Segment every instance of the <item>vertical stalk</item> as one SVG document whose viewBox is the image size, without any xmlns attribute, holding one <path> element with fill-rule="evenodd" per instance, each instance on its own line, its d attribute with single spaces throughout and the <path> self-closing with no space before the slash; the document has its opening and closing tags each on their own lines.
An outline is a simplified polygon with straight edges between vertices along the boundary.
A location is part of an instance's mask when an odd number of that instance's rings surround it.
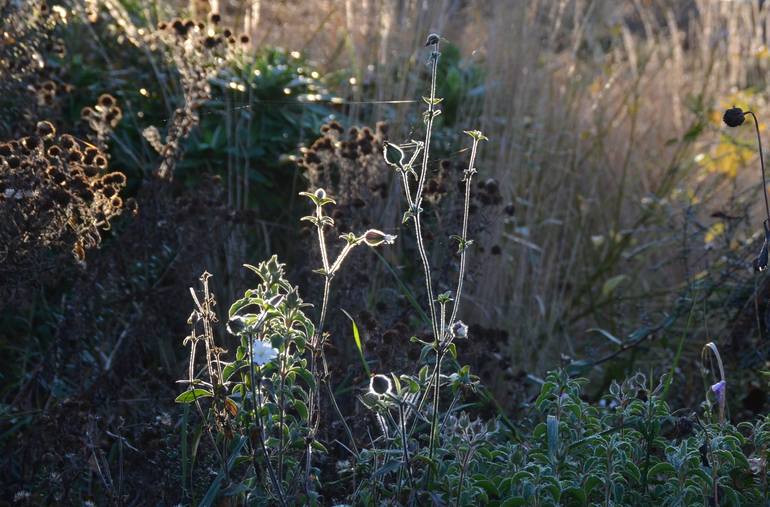
<svg viewBox="0 0 770 507">
<path fill-rule="evenodd" d="M 413 476 L 412 473 L 408 445 L 408 438 L 406 428 L 406 421 L 404 411 L 404 404 L 403 400 L 399 399 L 399 427 L 401 435 L 403 452 L 404 459 L 407 470 L 410 486 L 414 488 Z"/>
<path fill-rule="evenodd" d="M 315 216 L 318 241 L 325 277 L 324 282 L 323 299 L 320 320 L 310 344 L 310 371 L 315 382 L 309 399 L 308 410 L 308 425 L 310 433 L 308 437 L 306 449 L 305 478 L 305 490 L 310 491 L 310 471 L 312 467 L 312 440 L 315 436 L 317 413 L 317 404 L 319 404 L 319 385 L 320 381 L 318 373 L 317 357 L 322 351 L 323 324 L 326 316 L 330 282 L 330 269 L 323 227 L 323 210 L 321 204 L 316 204 Z"/>
<path fill-rule="evenodd" d="M 433 375 L 433 407 L 431 425 L 429 448 L 429 458 L 433 458 L 437 436 L 439 407 L 440 399 L 440 371 L 444 353 L 439 343 L 437 352 L 436 363 Z"/>
<path fill-rule="evenodd" d="M 269 476 L 278 497 L 280 503 L 283 507 L 287 505 L 284 498 L 281 485 L 278 482 L 271 462 L 269 456 L 264 439 L 264 428 L 261 417 L 261 392 L 256 387 L 255 381 L 256 381 L 253 353 L 254 335 L 249 333 L 249 359 L 252 401 L 254 410 L 254 415 L 257 423 L 258 431 L 258 441 L 264 456 Z"/>
<path fill-rule="evenodd" d="M 465 196 L 464 203 L 463 222 L 461 240 L 461 251 L 457 290 L 454 300 L 451 316 L 447 325 L 452 325 L 456 320 L 461 299 L 465 272 L 466 268 L 466 250 L 470 200 L 471 183 L 472 177 L 475 172 L 475 161 L 479 139 L 474 137 L 471 152 L 470 159 L 465 179 Z"/>
<path fill-rule="evenodd" d="M 455 507 L 460 507 L 461 496 L 464 484 L 464 480 L 467 469 L 472 453 L 473 453 L 470 447 L 463 459 L 459 480 L 457 494 L 455 503 Z"/>
<path fill-rule="evenodd" d="M 431 84 L 427 115 L 425 140 L 423 147 L 423 157 L 415 197 L 413 201 L 414 225 L 417 244 L 419 253 L 423 266 L 434 341 L 439 339 L 439 332 L 435 304 L 435 298 L 432 283 L 432 279 L 429 260 L 425 248 L 422 231 L 421 216 L 421 208 L 422 194 L 427 172 L 435 108 L 435 101 L 437 66 L 439 55 L 439 43 L 437 38 L 431 56 Z"/>
<path fill-rule="evenodd" d="M 763 192 L 767 222 L 770 222 L 770 205 L 768 201 L 766 174 L 761 138 L 759 129 L 758 120 L 754 112 L 748 111 L 744 114 L 751 114 L 754 121 L 757 140 L 758 144 L 762 178 L 763 188 Z"/>
<path fill-rule="evenodd" d="M 285 357 L 286 351 L 280 355 L 280 379 L 279 408 L 280 412 L 279 417 L 279 436 L 280 440 L 279 444 L 278 467 L 278 479 L 282 484 L 283 476 L 283 471 L 284 447 L 285 445 L 283 428 L 285 416 L 285 398 L 284 394 L 286 373 L 285 375 Z"/>
</svg>

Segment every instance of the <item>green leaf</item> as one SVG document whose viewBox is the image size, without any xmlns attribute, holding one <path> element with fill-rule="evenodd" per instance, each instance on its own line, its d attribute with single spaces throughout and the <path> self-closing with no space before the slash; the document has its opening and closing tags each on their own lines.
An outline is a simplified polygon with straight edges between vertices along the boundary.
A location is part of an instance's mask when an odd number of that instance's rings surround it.
<svg viewBox="0 0 770 507">
<path fill-rule="evenodd" d="M 191 403 L 200 398 L 212 397 L 214 395 L 210 391 L 203 389 L 193 389 L 184 392 L 178 396 L 175 400 L 176 403 Z"/>
<path fill-rule="evenodd" d="M 351 321 L 354 341 L 360 357 L 363 366 L 367 374 L 367 376 L 371 377 L 371 372 L 369 368 L 368 363 L 366 362 L 360 337 L 359 330 L 355 321 L 349 313 L 346 310 L 342 309 L 341 310 L 348 318 Z"/>
<path fill-rule="evenodd" d="M 669 463 L 665 462 L 661 462 L 651 467 L 650 468 L 647 474 L 648 481 L 654 480 L 658 476 L 667 476 L 674 475 L 676 472 L 675 468 Z"/>
<path fill-rule="evenodd" d="M 567 488 L 563 490 L 562 497 L 570 497 L 578 501 L 581 505 L 585 505 L 587 501 L 586 494 L 584 490 L 576 486 L 572 486 Z"/>
<path fill-rule="evenodd" d="M 241 368 L 247 364 L 242 361 L 236 361 L 228 364 L 223 368 L 222 373 L 222 378 L 225 382 L 235 373 Z"/>
<path fill-rule="evenodd" d="M 605 282 L 602 288 L 602 297 L 607 298 L 622 282 L 628 278 L 625 274 L 623 274 L 612 277 Z"/>
<path fill-rule="evenodd" d="M 472 130 L 468 131 L 464 131 L 464 133 L 468 135 L 474 139 L 476 141 L 486 141 L 489 139 L 485 136 L 484 136 L 482 132 L 478 130 Z"/>
<path fill-rule="evenodd" d="M 426 104 L 431 105 L 431 104 L 436 105 L 442 102 L 444 98 L 435 97 L 432 99 L 428 97 L 423 96 L 422 99 Z"/>
<path fill-rule="evenodd" d="M 300 400 L 296 399 L 293 402 L 293 407 L 299 414 L 302 420 L 308 420 L 308 409 L 305 403 Z"/>
<path fill-rule="evenodd" d="M 549 455 L 550 455 L 552 461 L 555 461 L 558 449 L 559 438 L 558 419 L 553 415 L 547 415 L 547 434 Z"/>
<path fill-rule="evenodd" d="M 518 507 L 526 505 L 526 499 L 522 497 L 518 496 L 516 497 L 512 497 L 507 499 L 499 505 L 501 507 Z"/>
</svg>

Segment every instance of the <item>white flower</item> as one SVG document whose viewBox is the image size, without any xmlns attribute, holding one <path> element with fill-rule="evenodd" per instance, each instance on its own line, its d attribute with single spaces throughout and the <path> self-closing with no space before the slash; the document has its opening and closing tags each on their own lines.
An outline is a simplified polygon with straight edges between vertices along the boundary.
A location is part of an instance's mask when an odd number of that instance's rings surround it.
<svg viewBox="0 0 770 507">
<path fill-rule="evenodd" d="M 275 359 L 278 355 L 279 351 L 273 347 L 268 343 L 261 340 L 255 340 L 252 349 L 252 362 L 257 365 L 261 366 Z"/>
</svg>

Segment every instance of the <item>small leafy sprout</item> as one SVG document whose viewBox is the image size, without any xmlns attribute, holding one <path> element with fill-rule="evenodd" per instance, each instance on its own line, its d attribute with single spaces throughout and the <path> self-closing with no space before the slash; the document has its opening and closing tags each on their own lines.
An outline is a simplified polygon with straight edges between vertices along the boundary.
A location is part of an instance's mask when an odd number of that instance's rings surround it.
<svg viewBox="0 0 770 507">
<path fill-rule="evenodd" d="M 477 141 L 488 141 L 488 138 L 479 130 L 471 130 L 469 131 L 464 131 L 464 133 L 468 135 L 472 138 Z"/>
<path fill-rule="evenodd" d="M 745 119 L 745 114 L 741 108 L 733 106 L 732 108 L 726 110 L 723 116 L 723 121 L 727 126 L 732 128 L 737 127 L 744 123 Z"/>
<path fill-rule="evenodd" d="M 322 207 L 328 204 L 337 204 L 332 198 L 328 197 L 324 189 L 320 188 L 313 192 L 300 192 L 299 195 L 305 196 L 309 198 L 318 207 Z"/>
<path fill-rule="evenodd" d="M 370 229 L 363 234 L 363 239 L 366 244 L 371 247 L 375 247 L 384 244 L 393 244 L 397 236 L 387 234 L 381 231 L 374 229 Z"/>
<path fill-rule="evenodd" d="M 463 253 L 467 248 L 471 246 L 475 241 L 466 239 L 459 235 L 453 235 L 449 237 L 458 242 L 458 248 L 457 253 Z"/>
<path fill-rule="evenodd" d="M 261 340 L 255 340 L 252 347 L 252 362 L 258 366 L 263 366 L 277 357 L 279 351 L 267 343 Z"/>
<path fill-rule="evenodd" d="M 376 395 L 380 396 L 384 396 L 392 393 L 392 383 L 389 377 L 385 375 L 379 374 L 375 374 L 370 379 L 369 392 Z"/>
</svg>

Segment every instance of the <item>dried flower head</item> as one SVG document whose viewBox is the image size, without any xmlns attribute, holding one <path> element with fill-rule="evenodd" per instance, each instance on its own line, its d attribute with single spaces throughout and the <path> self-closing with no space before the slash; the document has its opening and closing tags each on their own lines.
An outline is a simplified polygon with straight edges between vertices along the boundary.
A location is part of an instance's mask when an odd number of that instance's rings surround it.
<svg viewBox="0 0 770 507">
<path fill-rule="evenodd" d="M 723 116 L 723 120 L 725 124 L 729 127 L 735 127 L 739 126 L 744 123 L 745 119 L 745 115 L 744 111 L 740 108 L 735 106 L 726 110 Z"/>
</svg>

